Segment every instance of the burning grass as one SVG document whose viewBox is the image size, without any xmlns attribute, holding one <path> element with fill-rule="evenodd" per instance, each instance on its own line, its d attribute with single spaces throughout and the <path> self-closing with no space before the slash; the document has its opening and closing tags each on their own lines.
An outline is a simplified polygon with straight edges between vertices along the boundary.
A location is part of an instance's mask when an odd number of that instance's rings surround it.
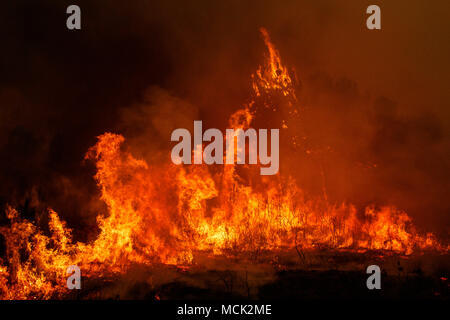
<svg viewBox="0 0 450 320">
<path fill-rule="evenodd" d="M 105 288 L 104 294 L 97 293 L 87 297 L 105 298 L 110 296 L 107 283 L 120 279 L 129 279 L 126 275 L 139 266 L 146 281 L 134 281 L 156 287 L 155 283 L 161 284 L 162 273 L 148 273 L 148 268 L 159 266 L 165 270 L 175 270 L 175 274 L 207 264 L 205 254 L 213 261 L 237 259 L 243 255 L 255 260 L 266 257 L 263 269 L 270 267 L 266 277 L 274 279 L 273 272 L 291 269 L 291 264 L 280 261 L 280 252 L 294 253 L 296 263 L 307 267 L 330 266 L 330 260 L 322 261 L 320 253 L 324 248 L 328 252 L 350 252 L 353 257 L 375 250 L 383 254 L 410 255 L 430 250 L 439 254 L 448 252 L 449 247 L 441 244 L 432 233 L 420 235 L 407 214 L 397 208 L 368 206 L 361 213 L 351 204 L 333 204 L 324 199 L 310 199 L 292 178 L 279 175 L 272 177 L 244 178 L 235 165 L 226 165 L 214 173 L 207 165 L 185 166 L 172 165 L 168 155 L 167 164 L 152 164 L 133 156 L 125 146 L 125 138 L 120 134 L 106 133 L 98 137 L 98 143 L 88 151 L 86 158 L 94 162 L 96 167 L 95 179 L 108 210 L 108 216 L 98 216 L 99 235 L 90 243 L 73 242 L 70 230 L 54 211 L 49 209 L 49 233 L 45 233 L 28 220 L 22 219 L 14 208 L 7 208 L 8 225 L 0 228 L 6 244 L 6 255 L 0 263 L 0 297 L 4 299 L 41 299 L 70 297 L 65 287 L 67 266 L 75 264 L 81 268 L 83 278 L 94 287 L 96 282 Z M 252 76 L 255 100 L 265 100 L 264 106 L 276 110 L 276 106 L 269 107 L 270 97 L 281 96 L 287 108 L 287 114 L 293 117 L 299 114 L 295 89 L 287 68 L 281 64 L 281 60 L 266 31 L 261 31 L 268 50 L 267 62 Z M 245 107 L 230 116 L 230 127 L 247 129 L 256 113 L 255 101 L 250 101 Z M 263 270 L 246 274 L 255 280 L 265 278 Z M 227 284 L 226 271 L 221 281 Z M 287 119 L 283 124 L 283 129 L 288 127 Z M 216 264 L 211 268 L 220 273 Z M 242 170 L 252 171 L 247 165 Z"/>
</svg>

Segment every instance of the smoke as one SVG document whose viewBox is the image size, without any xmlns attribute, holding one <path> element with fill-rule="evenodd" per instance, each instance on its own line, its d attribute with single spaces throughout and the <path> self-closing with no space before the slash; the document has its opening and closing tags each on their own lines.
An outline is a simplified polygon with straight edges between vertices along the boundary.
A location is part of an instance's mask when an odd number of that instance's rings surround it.
<svg viewBox="0 0 450 320">
<path fill-rule="evenodd" d="M 405 111 L 405 107 L 394 100 L 381 96 L 373 96 L 362 93 L 356 82 L 345 78 L 334 79 L 322 73 L 313 75 L 306 80 L 304 93 L 305 105 L 303 127 L 306 133 L 305 145 L 311 146 L 311 152 L 304 166 L 309 168 L 302 173 L 303 180 L 309 181 L 312 188 L 325 187 L 332 200 L 337 201 L 345 199 L 362 206 L 372 203 L 377 205 L 388 204 L 404 209 L 414 217 L 420 227 L 434 229 L 437 221 L 446 221 L 449 205 L 441 199 L 447 194 L 450 163 L 448 159 L 448 130 L 438 114 L 429 110 L 418 109 Z M 317 179 L 317 172 L 323 171 L 324 180 Z"/>
<path fill-rule="evenodd" d="M 144 158 L 150 162 L 158 162 L 167 161 L 167 157 L 170 152 L 171 143 L 166 139 L 171 136 L 172 131 L 178 128 L 190 128 L 192 131 L 193 121 L 199 118 L 197 108 L 186 101 L 172 95 L 168 91 L 158 87 L 150 87 L 143 94 L 142 101 L 134 105 L 123 108 L 120 111 L 119 132 L 123 133 L 127 138 L 127 143 L 131 146 L 131 150 L 134 155 Z"/>
<path fill-rule="evenodd" d="M 26 217 L 33 218 L 43 205 L 52 207 L 72 226 L 85 230 L 95 226 L 95 216 L 105 211 L 92 178 L 94 169 L 91 163 L 83 161 L 85 152 L 95 143 L 97 136 L 107 131 L 124 134 L 134 155 L 154 162 L 163 161 L 170 146 L 170 132 L 176 128 L 191 128 L 193 119 L 203 119 L 204 127 L 225 128 L 230 114 L 241 107 L 251 93 L 250 76 L 261 62 L 264 46 L 257 30 L 263 25 L 269 32 L 286 66 L 294 68 L 302 85 L 298 96 L 303 112 L 293 133 L 305 138 L 296 153 L 280 156 L 280 172 L 294 176 L 305 190 L 337 202 L 350 201 L 362 206 L 368 203 L 393 204 L 406 211 L 426 230 L 448 233 L 450 155 L 448 93 L 450 47 L 442 30 L 449 30 L 444 0 L 426 9 L 419 1 L 408 2 L 408 11 L 399 3 L 382 5 L 382 31 L 374 33 L 364 29 L 365 9 L 369 3 L 333 1 L 298 1 L 212 2 L 148 1 L 131 4 L 118 1 L 78 1 L 82 11 L 82 31 L 70 31 L 65 28 L 65 9 L 71 2 L 47 0 L 32 4 L 24 1 L 7 2 L 0 12 L 2 48 L 0 66 L 0 180 L 0 205 L 15 204 Z"/>
</svg>

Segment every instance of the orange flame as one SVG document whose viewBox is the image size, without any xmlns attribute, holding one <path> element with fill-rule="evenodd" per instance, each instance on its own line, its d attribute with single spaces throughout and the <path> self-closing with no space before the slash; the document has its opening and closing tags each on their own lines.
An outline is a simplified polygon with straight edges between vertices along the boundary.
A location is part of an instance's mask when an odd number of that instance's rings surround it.
<svg viewBox="0 0 450 320">
<path fill-rule="evenodd" d="M 321 247 L 359 251 L 364 250 L 389 250 L 397 253 L 410 254 L 417 250 L 427 249 L 449 251 L 436 240 L 433 234 L 418 235 L 408 214 L 392 207 L 377 209 L 370 205 L 359 218 L 356 209 L 352 204 L 333 205 L 323 200 L 308 199 L 293 179 L 279 176 L 261 178 L 257 189 L 251 181 L 246 181 L 237 174 L 234 165 L 224 165 L 220 173 L 212 174 L 207 165 L 175 166 L 168 161 L 166 165 L 151 165 L 123 150 L 124 137 L 118 134 L 106 133 L 98 137 L 98 143 L 88 151 L 86 158 L 95 162 L 97 171 L 95 178 L 108 209 L 108 217 L 98 216 L 100 234 L 92 243 L 73 243 L 71 231 L 53 210 L 49 209 L 49 236 L 29 222 L 21 218 L 13 207 L 6 211 L 11 226 L 0 228 L 0 232 L 6 240 L 6 261 L 0 261 L 0 298 L 5 299 L 44 299 L 61 297 L 68 292 L 65 286 L 67 266 L 78 265 L 85 277 L 100 277 L 124 272 L 134 263 L 151 265 L 156 262 L 184 266 L 195 261 L 195 252 L 199 250 L 208 251 L 215 255 L 292 248 L 313 249 Z M 261 32 L 269 52 L 266 65 L 259 67 L 253 77 L 253 86 L 256 96 L 279 92 L 293 103 L 296 99 L 293 84 L 287 68 L 283 66 L 278 52 L 270 41 L 267 31 L 262 28 Z M 232 128 L 247 128 L 253 119 L 251 103 L 229 117 Z"/>
</svg>

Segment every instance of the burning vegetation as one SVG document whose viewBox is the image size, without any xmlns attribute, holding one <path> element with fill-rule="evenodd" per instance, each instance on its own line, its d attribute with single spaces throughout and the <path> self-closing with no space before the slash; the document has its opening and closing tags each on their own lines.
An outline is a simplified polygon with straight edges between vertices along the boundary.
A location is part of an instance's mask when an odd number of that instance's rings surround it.
<svg viewBox="0 0 450 320">
<path fill-rule="evenodd" d="M 394 207 L 367 206 L 363 212 L 359 212 L 354 205 L 346 203 L 332 204 L 325 198 L 310 198 L 298 185 L 295 179 L 281 174 L 271 177 L 260 176 L 253 166 L 229 164 L 218 167 L 173 165 L 168 156 L 166 163 L 154 164 L 137 158 L 127 150 L 125 138 L 120 134 L 106 133 L 98 137 L 98 142 L 86 153 L 86 159 L 95 163 L 96 171 L 95 177 L 101 196 L 108 209 L 108 216 L 98 216 L 99 235 L 95 240 L 85 243 L 73 241 L 71 231 L 53 209 L 48 209 L 49 224 L 47 230 L 40 230 L 35 224 L 21 217 L 16 209 L 9 207 L 6 213 L 10 225 L 0 227 L 0 233 L 5 238 L 6 254 L 0 262 L 0 299 L 38 299 L 63 298 L 66 294 L 67 266 L 76 265 L 80 267 L 84 279 L 100 279 L 125 273 L 134 265 L 151 266 L 157 264 L 171 265 L 187 268 L 196 263 L 196 253 L 202 252 L 212 256 L 232 257 L 241 254 L 257 255 L 258 253 L 294 249 L 301 255 L 305 252 L 323 249 L 349 251 L 359 255 L 371 250 L 407 255 L 428 250 L 445 253 L 450 249 L 439 242 L 433 234 L 419 234 L 408 214 Z M 258 121 L 259 113 L 270 112 L 284 115 L 280 122 L 281 136 L 301 114 L 296 92 L 296 75 L 282 64 L 279 53 L 272 43 L 266 30 L 261 31 L 267 49 L 266 61 L 252 76 L 253 95 L 243 107 L 229 117 L 229 127 L 247 129 Z M 299 144 L 297 135 L 285 134 L 289 146 L 295 148 Z M 283 151 L 281 151 L 281 172 L 283 164 Z"/>
</svg>

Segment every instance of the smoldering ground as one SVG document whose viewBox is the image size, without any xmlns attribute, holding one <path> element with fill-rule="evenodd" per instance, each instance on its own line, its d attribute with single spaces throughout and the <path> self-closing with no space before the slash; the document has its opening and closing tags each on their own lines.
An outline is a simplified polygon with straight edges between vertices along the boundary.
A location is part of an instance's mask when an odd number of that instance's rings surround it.
<svg viewBox="0 0 450 320">
<path fill-rule="evenodd" d="M 4 3 L 1 10 L 0 145 L 0 203 L 16 205 L 25 217 L 32 219 L 47 206 L 55 209 L 75 232 L 76 237 L 85 240 L 95 234 L 96 215 L 106 212 L 92 177 L 95 168 L 83 156 L 105 130 L 124 134 L 132 150 L 149 161 L 161 161 L 170 148 L 170 131 L 178 127 L 188 127 L 194 119 L 202 119 L 207 127 L 225 129 L 229 115 L 246 101 L 251 90 L 250 76 L 263 59 L 264 45 L 258 33 L 259 26 L 267 28 L 286 66 L 294 68 L 299 80 L 299 102 L 303 111 L 297 127 L 290 129 L 304 138 L 300 150 L 292 155 L 280 156 L 280 173 L 293 175 L 307 192 L 320 195 L 325 191 L 330 201 L 349 201 L 362 206 L 369 203 L 394 205 L 407 211 L 422 229 L 448 235 L 449 217 L 449 97 L 447 86 L 450 72 L 448 35 L 449 23 L 445 16 L 449 5 L 443 0 L 426 7 L 419 1 L 382 3 L 382 31 L 374 33 L 365 29 L 365 9 L 369 3 L 332 1 L 289 1 L 282 3 L 275 1 L 207 1 L 185 2 L 177 1 L 126 3 L 118 1 L 78 1 L 82 11 L 82 31 L 68 31 L 65 26 L 65 8 L 73 3 L 48 1 L 19 1 Z"/>
</svg>

